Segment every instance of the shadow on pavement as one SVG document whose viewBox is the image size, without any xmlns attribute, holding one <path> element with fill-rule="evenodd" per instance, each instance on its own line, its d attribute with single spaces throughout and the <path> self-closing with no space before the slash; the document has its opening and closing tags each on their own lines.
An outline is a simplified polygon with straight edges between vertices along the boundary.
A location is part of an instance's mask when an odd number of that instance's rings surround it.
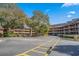
<svg viewBox="0 0 79 59">
<path fill-rule="evenodd" d="M 58 52 L 67 54 L 73 56 L 79 56 L 79 45 L 59 45 L 61 46 L 57 46 L 52 50 L 54 51 L 58 51 Z"/>
</svg>

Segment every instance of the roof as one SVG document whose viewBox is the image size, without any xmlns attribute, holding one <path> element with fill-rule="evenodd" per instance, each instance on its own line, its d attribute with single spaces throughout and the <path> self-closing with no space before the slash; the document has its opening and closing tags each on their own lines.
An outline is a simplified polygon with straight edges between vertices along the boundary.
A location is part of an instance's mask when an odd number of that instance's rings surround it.
<svg viewBox="0 0 79 59">
<path fill-rule="evenodd" d="M 60 27 L 72 24 L 72 23 L 76 23 L 79 22 L 79 18 L 74 18 L 76 19 L 72 19 L 72 20 L 65 23 L 58 24 L 50 25 L 53 27 Z"/>
</svg>

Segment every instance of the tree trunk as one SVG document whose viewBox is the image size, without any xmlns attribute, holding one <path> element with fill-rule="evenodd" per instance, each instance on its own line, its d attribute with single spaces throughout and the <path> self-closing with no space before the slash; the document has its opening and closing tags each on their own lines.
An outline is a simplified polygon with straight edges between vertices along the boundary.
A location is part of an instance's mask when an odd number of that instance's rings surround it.
<svg viewBox="0 0 79 59">
<path fill-rule="evenodd" d="M 44 37 L 48 37 L 48 33 L 47 31 L 44 35 Z"/>
</svg>

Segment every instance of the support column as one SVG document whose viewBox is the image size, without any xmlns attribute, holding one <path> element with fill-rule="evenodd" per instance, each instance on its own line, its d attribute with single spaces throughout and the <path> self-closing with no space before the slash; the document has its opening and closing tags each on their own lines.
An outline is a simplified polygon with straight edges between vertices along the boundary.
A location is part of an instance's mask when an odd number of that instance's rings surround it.
<svg viewBox="0 0 79 59">
<path fill-rule="evenodd" d="M 30 30 L 30 36 L 32 36 L 32 27 Z"/>
</svg>

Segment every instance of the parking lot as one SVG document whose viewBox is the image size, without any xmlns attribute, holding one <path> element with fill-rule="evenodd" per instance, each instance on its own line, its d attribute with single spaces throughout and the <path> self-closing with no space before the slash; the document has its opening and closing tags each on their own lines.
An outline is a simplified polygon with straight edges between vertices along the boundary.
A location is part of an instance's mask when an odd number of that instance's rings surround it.
<svg viewBox="0 0 79 59">
<path fill-rule="evenodd" d="M 52 46 L 54 47 L 58 42 L 60 39 L 58 37 L 54 37 L 53 35 L 53 37 L 51 36 L 49 37 L 17 37 L 13 38 L 15 37 L 7 38 L 0 38 L 1 42 L 0 43 L 0 56 L 25 56 L 29 55 L 30 56 L 42 56 L 49 55 L 47 53 L 48 49 Z"/>
</svg>

